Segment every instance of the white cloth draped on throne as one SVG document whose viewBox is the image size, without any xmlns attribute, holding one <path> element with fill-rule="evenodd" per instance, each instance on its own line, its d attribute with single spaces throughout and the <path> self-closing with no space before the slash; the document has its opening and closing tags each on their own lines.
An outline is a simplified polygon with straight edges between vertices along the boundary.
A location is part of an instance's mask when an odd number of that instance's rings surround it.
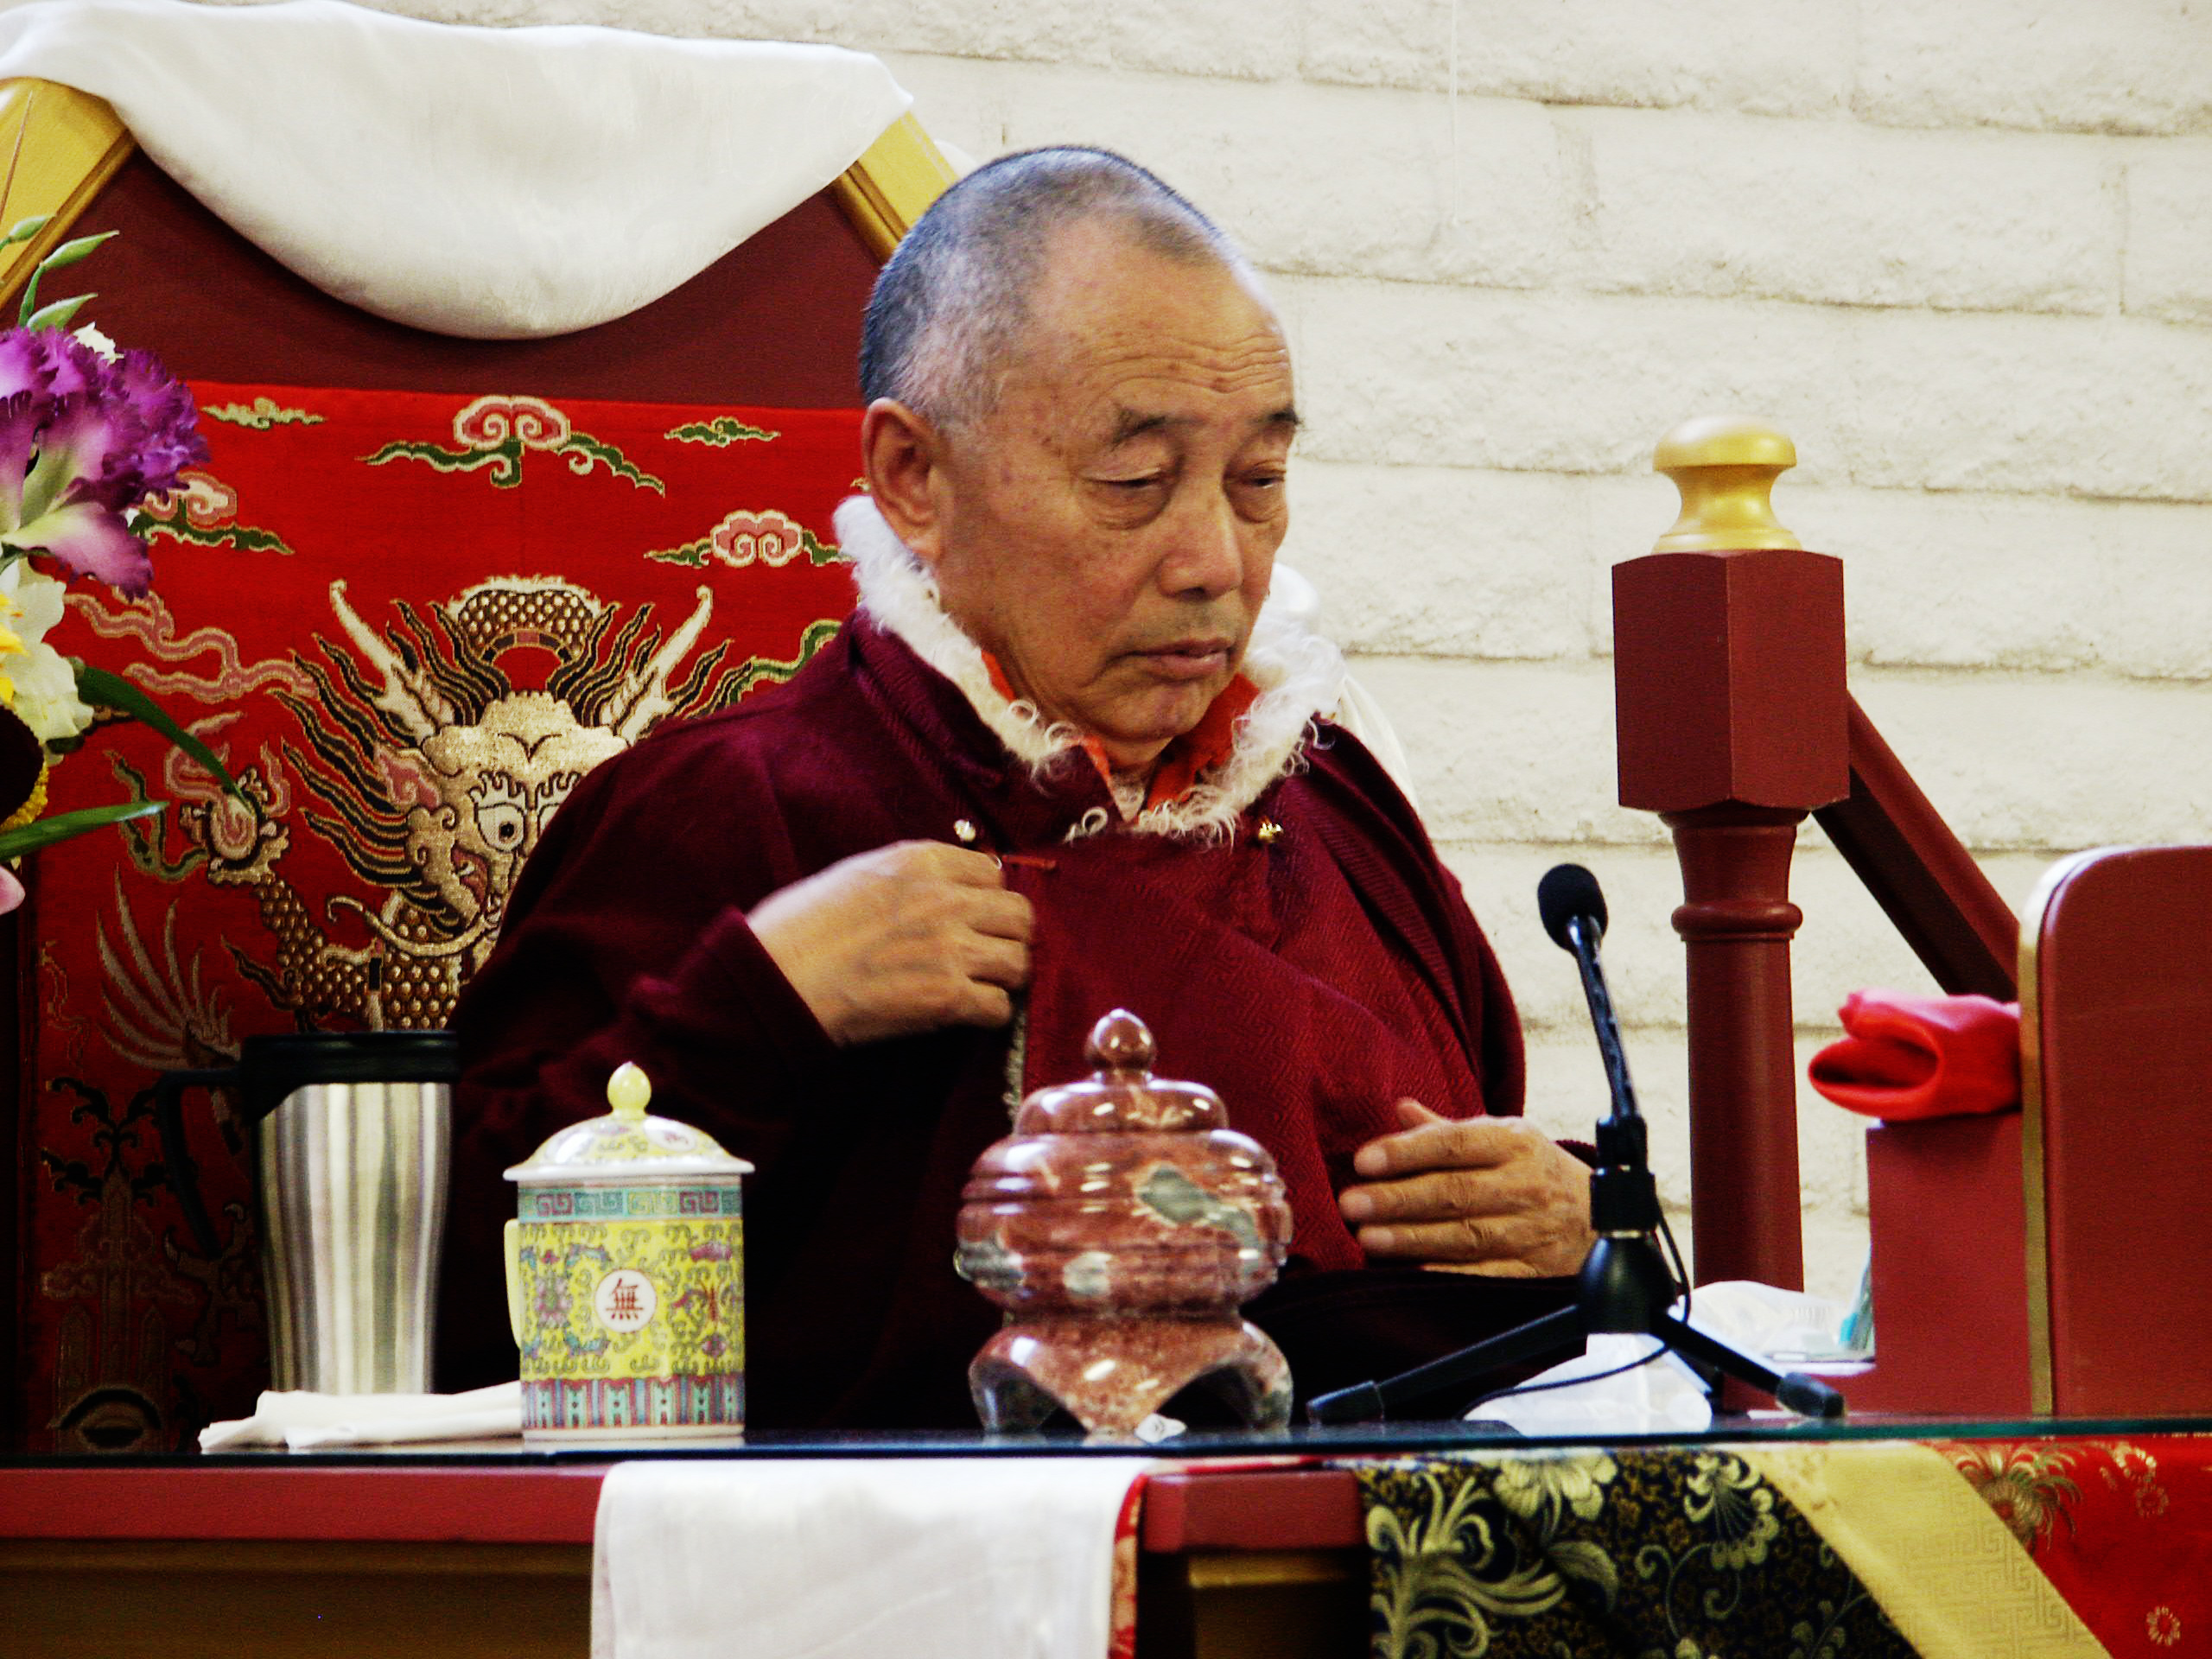
<svg viewBox="0 0 2212 1659">
<path fill-rule="evenodd" d="M 612 321 L 660 297 L 835 180 L 912 102 L 875 58 L 830 47 L 675 39 L 592 27 L 478 29 L 428 23 L 326 0 L 221 8 L 170 0 L 54 0 L 0 12 L 0 75 L 54 80 L 107 99 L 150 158 L 226 222 L 321 290 L 378 316 L 437 333 L 481 339 L 556 335 Z"/>
<path fill-rule="evenodd" d="M 1109 1646 L 1116 1520 L 1133 1482 L 1157 1465 L 1139 1458 L 1105 1457 L 921 1457 L 626 1462 L 611 1471 L 602 1489 L 595 1530 L 593 1659 L 976 1659 L 1000 1654 L 1034 1659 L 1105 1659 Z"/>
</svg>

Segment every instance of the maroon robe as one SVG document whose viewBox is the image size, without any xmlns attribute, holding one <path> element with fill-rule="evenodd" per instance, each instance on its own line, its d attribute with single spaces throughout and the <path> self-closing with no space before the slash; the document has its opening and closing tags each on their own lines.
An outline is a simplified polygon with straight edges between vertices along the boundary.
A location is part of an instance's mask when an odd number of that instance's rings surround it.
<svg viewBox="0 0 2212 1659">
<path fill-rule="evenodd" d="M 1153 1027 L 1162 1074 L 1207 1083 L 1281 1168 L 1296 1224 L 1287 1276 L 1332 1284 L 1363 1260 L 1333 1202 L 1359 1144 L 1398 1128 L 1393 1103 L 1408 1095 L 1452 1116 L 1519 1111 L 1523 1082 L 1519 1028 L 1493 955 L 1402 794 L 1358 741 L 1325 724 L 1300 769 L 1266 789 L 1219 845 L 1116 830 L 1068 842 L 1070 826 L 1110 800 L 1103 780 L 1078 753 L 1040 781 L 1007 752 L 954 685 L 864 617 L 849 625 L 789 685 L 757 693 L 734 711 L 664 729 L 578 784 L 517 883 L 498 950 L 469 989 L 457 1020 L 463 1051 L 442 1349 L 454 1387 L 513 1374 L 499 1279 L 499 1226 L 513 1200 L 499 1174 L 560 1125 L 602 1111 L 608 1071 L 635 1060 L 654 1081 L 654 1110 L 696 1124 L 759 1167 L 747 1185 L 749 1419 L 765 1425 L 972 1426 L 963 1370 L 999 1315 L 952 1271 L 953 1217 L 976 1154 L 1007 1132 L 1007 1032 L 960 1027 L 850 1048 L 836 1047 L 749 931 L 743 913 L 766 895 L 849 855 L 906 838 L 951 841 L 965 819 L 983 850 L 1031 855 L 1006 869 L 1037 911 L 1023 1088 L 1080 1076 L 1084 1034 L 1101 1013 L 1128 1006 Z M 1478 1335 L 1465 1311 L 1492 1282 L 1423 1274 L 1414 1299 L 1451 1305 L 1435 1345 Z M 1347 1352 L 1345 1381 L 1397 1362 Z M 1515 1318 L 1537 1305 L 1508 1290 L 1498 1310 Z"/>
</svg>

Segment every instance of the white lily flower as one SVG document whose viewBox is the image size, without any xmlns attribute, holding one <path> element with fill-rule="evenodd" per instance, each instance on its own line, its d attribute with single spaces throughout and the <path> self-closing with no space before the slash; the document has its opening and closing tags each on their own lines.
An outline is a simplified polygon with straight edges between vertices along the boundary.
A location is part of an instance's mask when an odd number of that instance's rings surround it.
<svg viewBox="0 0 2212 1659">
<path fill-rule="evenodd" d="M 73 331 L 73 337 L 107 361 L 112 363 L 119 360 L 122 353 L 116 342 L 93 324 L 88 322 Z"/>
<path fill-rule="evenodd" d="M 65 583 L 18 559 L 0 571 L 0 674 L 12 689 L 5 702 L 45 744 L 77 736 L 92 725 L 94 711 L 78 696 L 75 673 L 68 660 L 45 643 L 44 635 L 60 620 L 64 609 Z"/>
</svg>

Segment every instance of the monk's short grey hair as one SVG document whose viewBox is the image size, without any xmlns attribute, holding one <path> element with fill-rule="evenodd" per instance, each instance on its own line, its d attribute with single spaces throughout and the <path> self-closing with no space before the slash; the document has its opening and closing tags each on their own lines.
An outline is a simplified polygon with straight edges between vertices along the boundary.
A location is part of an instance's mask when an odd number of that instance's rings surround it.
<svg viewBox="0 0 2212 1659">
<path fill-rule="evenodd" d="M 948 188 L 910 230 L 879 276 L 866 313 L 860 360 L 862 400 L 893 399 L 942 427 L 988 415 L 996 402 L 1003 365 L 1022 342 L 1030 306 L 1053 237 L 1077 221 L 1103 218 L 1126 230 L 1135 244 L 1175 261 L 1214 263 L 1243 273 L 1249 267 L 1224 232 L 1189 201 L 1144 168 L 1108 150 L 1065 147 L 1027 150 L 992 161 Z"/>
</svg>

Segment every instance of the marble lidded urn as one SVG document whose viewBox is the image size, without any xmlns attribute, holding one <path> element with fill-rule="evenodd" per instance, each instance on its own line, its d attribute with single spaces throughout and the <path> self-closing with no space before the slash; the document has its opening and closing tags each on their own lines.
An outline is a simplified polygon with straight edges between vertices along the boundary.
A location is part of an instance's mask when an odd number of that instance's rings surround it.
<svg viewBox="0 0 2212 1659">
<path fill-rule="evenodd" d="M 1187 1387 L 1200 1384 L 1252 1427 L 1287 1424 L 1293 1395 L 1287 1365 L 1272 1340 L 1239 1315 L 1241 1306 L 1274 1282 L 1293 1226 L 1281 1182 L 1270 1156 L 1255 1140 L 1230 1129 L 1221 1098 L 1203 1085 L 1154 1077 L 1154 1044 L 1137 1016 L 1117 1008 L 1096 1022 L 1085 1051 L 1096 1070 L 1085 1079 L 1033 1092 L 1020 1106 L 1012 1135 L 987 1149 L 973 1166 L 957 1225 L 959 1271 L 1009 1316 L 969 1366 L 970 1391 L 983 1424 L 993 1430 L 1038 1427 L 1059 1408 L 1091 1432 L 1128 1433 Z"/>
</svg>

